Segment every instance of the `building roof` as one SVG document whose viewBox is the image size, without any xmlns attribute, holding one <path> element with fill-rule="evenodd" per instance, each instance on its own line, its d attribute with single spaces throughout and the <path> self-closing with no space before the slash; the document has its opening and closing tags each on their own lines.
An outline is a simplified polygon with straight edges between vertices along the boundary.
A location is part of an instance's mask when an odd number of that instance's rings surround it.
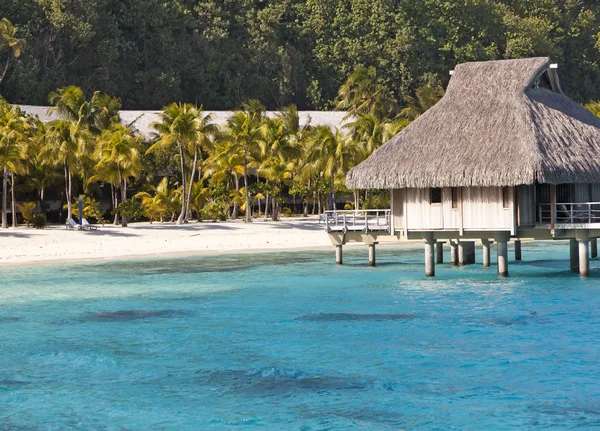
<svg viewBox="0 0 600 431">
<path fill-rule="evenodd" d="M 352 188 L 401 188 L 509 186 L 535 183 L 600 183 L 600 119 L 562 93 L 555 68 L 551 68 L 549 58 L 530 58 L 525 59 L 467 63 L 456 66 L 445 95 L 438 103 L 347 174 L 347 185 Z"/>
<path fill-rule="evenodd" d="M 129 111 L 125 110 L 120 112 L 121 122 L 139 133 L 146 138 L 150 139 L 153 135 L 151 124 L 160 120 L 159 116 L 161 111 Z M 341 111 L 299 111 L 300 125 L 304 126 L 309 124 L 313 126 L 322 125 L 326 125 L 333 129 L 335 127 L 340 128 L 348 121 L 352 121 L 345 119 L 347 112 Z M 49 107 L 41 106 L 20 105 L 20 108 L 25 112 L 31 115 L 37 115 L 40 120 L 44 122 L 48 122 L 57 119 L 57 116 L 48 114 Z M 224 125 L 226 121 L 234 112 L 230 111 L 208 111 L 214 113 L 214 122 L 220 125 Z M 271 117 L 277 116 L 278 112 L 274 111 L 270 111 L 266 114 Z"/>
</svg>

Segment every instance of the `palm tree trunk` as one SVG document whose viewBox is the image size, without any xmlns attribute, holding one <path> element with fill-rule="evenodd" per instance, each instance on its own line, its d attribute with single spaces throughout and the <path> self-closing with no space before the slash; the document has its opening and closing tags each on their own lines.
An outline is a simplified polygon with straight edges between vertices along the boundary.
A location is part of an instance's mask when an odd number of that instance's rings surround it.
<svg viewBox="0 0 600 431">
<path fill-rule="evenodd" d="M 127 199 L 127 179 L 126 177 L 122 179 L 121 195 L 121 202 L 124 203 Z M 127 216 L 125 215 L 121 215 L 121 226 L 123 227 L 127 227 Z"/>
<path fill-rule="evenodd" d="M 8 182 L 8 169 L 5 165 L 3 175 L 2 203 L 2 228 L 8 228 L 7 213 L 7 204 Z"/>
<path fill-rule="evenodd" d="M 112 202 L 114 213 L 114 218 L 113 223 L 116 227 L 119 223 L 119 217 L 118 213 L 116 209 L 118 205 L 118 193 L 116 189 L 112 183 L 111 186 L 111 194 Z"/>
<path fill-rule="evenodd" d="M 186 207 L 187 209 L 184 219 L 184 223 L 187 223 L 188 221 L 189 216 L 192 191 L 193 184 L 196 170 L 197 169 L 198 155 L 198 151 L 196 147 L 195 151 L 193 165 L 188 188 Z"/>
<path fill-rule="evenodd" d="M 322 204 L 321 193 L 319 192 L 317 192 L 318 210 L 318 214 L 322 214 Z"/>
<path fill-rule="evenodd" d="M 1 84 L 6 75 L 8 71 L 9 66 L 11 57 L 9 53 L 8 58 L 5 67 L 1 76 L 0 77 L 0 82 Z"/>
<path fill-rule="evenodd" d="M 245 149 L 244 154 L 244 176 L 245 194 L 245 198 L 246 212 L 245 221 L 247 222 L 251 222 L 250 214 L 251 208 L 250 210 L 249 196 L 247 168 L 247 161 L 248 151 L 249 150 Z"/>
<path fill-rule="evenodd" d="M 12 223 L 12 227 L 18 227 L 17 223 L 16 204 L 15 197 L 14 178 L 14 174 L 11 170 L 10 174 L 11 176 L 11 205 Z"/>
<path fill-rule="evenodd" d="M 70 170 L 65 160 L 65 189 L 67 204 L 67 219 L 73 218 L 72 217 L 72 194 L 71 179 L 71 175 Z"/>
<path fill-rule="evenodd" d="M 232 216 L 231 217 L 233 220 L 237 219 L 239 210 L 239 204 L 236 199 L 233 204 Z M 239 191 L 239 177 L 237 173 L 234 173 L 235 183 L 235 189 L 238 193 Z"/>
<path fill-rule="evenodd" d="M 335 180 L 333 172 L 332 171 L 331 182 L 331 186 L 332 206 L 331 210 L 335 211 L 337 208 L 336 209 L 335 192 L 335 183 L 334 185 Z"/>
<path fill-rule="evenodd" d="M 183 224 L 187 210 L 186 207 L 186 201 L 185 197 L 186 183 L 185 167 L 183 146 L 180 142 L 179 148 L 181 164 L 182 186 L 182 203 L 181 212 L 177 220 L 177 224 Z"/>
</svg>

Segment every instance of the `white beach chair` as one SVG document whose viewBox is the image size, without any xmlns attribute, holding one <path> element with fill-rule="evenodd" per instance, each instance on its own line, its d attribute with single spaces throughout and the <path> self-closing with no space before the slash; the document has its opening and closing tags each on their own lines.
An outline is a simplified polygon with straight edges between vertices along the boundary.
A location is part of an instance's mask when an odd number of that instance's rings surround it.
<svg viewBox="0 0 600 431">
<path fill-rule="evenodd" d="M 90 224 L 89 223 L 85 218 L 82 218 L 82 229 L 87 230 L 97 230 L 97 227 Z"/>
<path fill-rule="evenodd" d="M 67 229 L 82 230 L 83 228 L 82 226 L 75 222 L 72 218 L 68 218 L 66 222 L 66 227 Z"/>
</svg>

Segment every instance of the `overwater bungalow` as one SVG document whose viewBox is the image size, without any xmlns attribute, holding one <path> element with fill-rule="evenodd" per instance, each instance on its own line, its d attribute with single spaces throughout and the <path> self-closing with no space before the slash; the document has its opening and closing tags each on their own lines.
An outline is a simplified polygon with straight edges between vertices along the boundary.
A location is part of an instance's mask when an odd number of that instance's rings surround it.
<svg viewBox="0 0 600 431">
<path fill-rule="evenodd" d="M 351 241 L 369 244 L 370 263 L 375 265 L 375 245 L 382 241 L 424 240 L 426 276 L 435 275 L 435 263 L 443 260 L 443 243 L 450 244 L 452 264 L 474 263 L 474 240 L 480 240 L 483 245 L 483 266 L 490 266 L 490 245 L 496 242 L 499 275 L 508 276 L 507 242 L 514 240 L 516 259 L 520 259 L 521 239 L 546 240 L 569 240 L 571 249 L 571 270 L 587 277 L 589 270 L 590 242 L 593 256 L 596 252 L 596 239 L 600 234 L 600 119 L 566 96 L 561 89 L 556 66 L 547 57 L 468 63 L 458 65 L 453 72 L 445 96 L 433 107 L 348 173 L 347 186 L 353 189 L 389 189 L 392 208 L 382 211 L 328 212 L 327 231 L 337 251 L 337 262 L 342 263 L 342 246 Z"/>
</svg>

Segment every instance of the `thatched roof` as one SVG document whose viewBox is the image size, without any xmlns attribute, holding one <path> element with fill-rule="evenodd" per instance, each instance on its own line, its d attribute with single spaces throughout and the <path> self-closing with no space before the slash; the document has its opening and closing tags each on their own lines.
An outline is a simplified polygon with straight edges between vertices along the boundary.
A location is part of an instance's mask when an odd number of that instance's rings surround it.
<svg viewBox="0 0 600 431">
<path fill-rule="evenodd" d="M 125 125 L 129 126 L 146 138 L 151 138 L 153 135 L 151 124 L 160 120 L 160 111 L 129 111 L 125 110 L 120 112 L 121 122 Z M 348 121 L 352 121 L 352 119 L 346 120 L 347 112 L 339 111 L 299 111 L 300 125 L 303 126 L 309 124 L 313 126 L 326 125 L 333 129 L 335 127 L 340 128 Z M 42 106 L 20 105 L 20 108 L 25 112 L 31 115 L 37 115 L 41 121 L 48 122 L 58 118 L 52 115 L 48 115 L 48 111 L 49 107 Z M 211 111 L 214 116 L 214 122 L 219 125 L 224 125 L 229 117 L 235 112 L 231 111 Z M 273 117 L 279 113 L 273 111 L 268 111 L 266 116 Z"/>
<path fill-rule="evenodd" d="M 456 67 L 444 97 L 433 107 L 375 152 L 366 160 L 350 171 L 347 177 L 347 185 L 352 188 L 413 188 L 479 186 L 509 186 L 535 183 L 600 183 L 600 119 L 564 95 L 561 91 L 556 70 L 551 68 L 549 58 L 526 59 L 468 63 Z"/>
</svg>

